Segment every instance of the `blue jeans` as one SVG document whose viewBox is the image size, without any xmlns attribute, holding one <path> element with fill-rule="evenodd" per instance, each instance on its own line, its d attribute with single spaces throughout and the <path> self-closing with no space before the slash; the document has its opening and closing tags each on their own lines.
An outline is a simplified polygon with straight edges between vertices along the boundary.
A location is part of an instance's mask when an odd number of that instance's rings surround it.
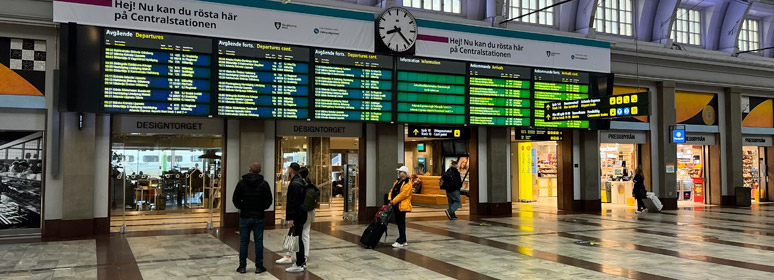
<svg viewBox="0 0 774 280">
<path fill-rule="evenodd" d="M 239 224 L 240 238 L 239 267 L 243 267 L 246 266 L 246 261 L 248 253 L 248 248 L 250 240 L 250 232 L 253 231 L 253 237 L 255 245 L 255 263 L 257 267 L 262 266 L 263 262 L 263 235 L 265 223 L 264 218 L 240 218 L 240 226 Z"/>
<path fill-rule="evenodd" d="M 457 217 L 455 213 L 461 206 L 461 203 L 460 190 L 455 190 L 457 191 L 447 192 L 448 208 L 449 206 L 448 211 L 449 215 L 453 218 Z"/>
</svg>

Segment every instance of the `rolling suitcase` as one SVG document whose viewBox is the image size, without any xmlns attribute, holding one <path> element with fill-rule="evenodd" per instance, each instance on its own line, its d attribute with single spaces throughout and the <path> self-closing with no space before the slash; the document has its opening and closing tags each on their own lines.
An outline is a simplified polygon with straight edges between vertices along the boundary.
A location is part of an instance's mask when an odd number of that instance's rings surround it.
<svg viewBox="0 0 774 280">
<path fill-rule="evenodd" d="M 375 221 L 370 224 L 365 230 L 360 238 L 360 242 L 368 249 L 374 249 L 379 243 L 381 238 L 385 233 L 387 229 L 386 224 L 379 222 Z"/>
<path fill-rule="evenodd" d="M 655 194 L 651 192 L 648 192 L 645 199 L 643 199 L 643 201 L 645 205 L 649 212 L 659 212 L 663 209 L 663 205 Z"/>
</svg>

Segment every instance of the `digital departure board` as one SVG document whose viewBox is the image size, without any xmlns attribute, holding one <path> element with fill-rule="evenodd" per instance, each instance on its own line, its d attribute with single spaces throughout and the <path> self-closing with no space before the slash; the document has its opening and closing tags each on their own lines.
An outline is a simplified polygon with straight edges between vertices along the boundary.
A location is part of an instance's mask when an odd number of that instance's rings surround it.
<svg viewBox="0 0 774 280">
<path fill-rule="evenodd" d="M 392 110 L 392 98 L 393 58 L 389 56 L 347 51 L 315 49 L 314 54 L 314 119 L 389 122 L 393 121 Z"/>
<path fill-rule="evenodd" d="M 102 108 L 105 113 L 135 113 L 197 115 L 210 115 L 211 89 L 211 61 L 212 43 L 210 39 L 149 32 L 132 31 L 104 28 L 104 86 Z"/>
<path fill-rule="evenodd" d="M 607 118 L 611 119 L 620 118 L 628 118 L 634 116 L 649 116 L 649 92 L 635 93 L 575 100 L 571 101 L 561 101 L 546 103 L 545 108 L 545 121 L 552 121 L 575 120 L 586 120 Z"/>
<path fill-rule="evenodd" d="M 589 74 L 582 72 L 535 68 L 533 71 L 533 89 L 534 127 L 541 127 L 564 128 L 589 128 L 589 121 L 583 120 L 545 121 L 545 104 L 557 101 L 564 101 L 588 98 L 589 96 L 590 83 Z"/>
<path fill-rule="evenodd" d="M 469 106 L 470 118 L 469 123 L 473 125 L 496 125 L 519 126 L 530 126 L 532 113 L 531 98 L 531 69 L 526 67 L 518 67 L 490 64 L 470 63 L 469 68 Z"/>
<path fill-rule="evenodd" d="M 452 124 L 465 124 L 466 120 L 466 64 L 462 62 L 423 58 L 415 58 L 399 57 L 397 63 L 397 121 L 411 123 Z"/>
<path fill-rule="evenodd" d="M 228 40 L 220 39 L 218 43 L 218 75 L 217 84 L 218 92 L 217 113 L 221 116 L 264 118 L 277 118 L 306 119 L 310 117 L 309 60 L 309 48 L 236 40 Z"/>
</svg>

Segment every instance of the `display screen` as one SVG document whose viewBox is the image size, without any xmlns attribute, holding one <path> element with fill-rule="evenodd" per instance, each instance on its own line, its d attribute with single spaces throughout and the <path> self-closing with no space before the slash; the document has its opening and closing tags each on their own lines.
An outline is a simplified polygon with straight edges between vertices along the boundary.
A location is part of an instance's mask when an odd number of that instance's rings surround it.
<svg viewBox="0 0 774 280">
<path fill-rule="evenodd" d="M 220 39 L 218 43 L 218 92 L 217 109 L 218 115 L 225 116 L 263 118 L 279 118 L 306 119 L 310 117 L 309 62 L 309 48 L 236 40 L 228 40 Z"/>
<path fill-rule="evenodd" d="M 533 96 L 534 122 L 533 126 L 538 127 L 565 128 L 589 128 L 589 120 L 575 120 L 555 121 L 549 122 L 545 121 L 545 104 L 550 102 L 583 99 L 589 97 L 589 85 L 590 81 L 588 73 L 573 71 L 534 68 L 533 71 Z"/>
<path fill-rule="evenodd" d="M 314 119 L 389 122 L 393 121 L 392 104 L 392 96 L 393 60 L 391 56 L 334 50 L 315 49 L 314 54 Z"/>
<path fill-rule="evenodd" d="M 411 123 L 458 124 L 465 124 L 466 120 L 466 65 L 462 62 L 421 58 L 413 58 L 399 57 L 397 64 L 397 121 Z"/>
<path fill-rule="evenodd" d="M 212 43 L 210 39 L 149 32 L 132 31 L 116 29 L 104 29 L 103 99 L 102 106 L 104 112 L 117 113 L 175 114 L 184 115 L 210 115 L 211 89 L 211 63 Z"/>
<path fill-rule="evenodd" d="M 530 126 L 532 117 L 531 94 L 531 69 L 526 67 L 519 67 L 489 64 L 471 63 L 469 67 L 470 83 L 469 110 L 470 118 L 469 123 L 473 125 L 496 125 L 519 126 Z"/>
</svg>

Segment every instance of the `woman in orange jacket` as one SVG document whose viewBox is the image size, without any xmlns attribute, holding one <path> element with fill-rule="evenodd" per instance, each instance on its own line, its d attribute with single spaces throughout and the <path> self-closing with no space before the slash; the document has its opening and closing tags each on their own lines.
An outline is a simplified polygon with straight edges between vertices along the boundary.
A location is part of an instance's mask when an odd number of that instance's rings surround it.
<svg viewBox="0 0 774 280">
<path fill-rule="evenodd" d="M 412 210 L 411 200 L 413 195 L 411 182 L 410 182 L 408 174 L 409 170 L 405 165 L 397 169 L 399 179 L 397 180 L 389 193 L 388 197 L 390 205 L 393 205 L 393 209 L 395 217 L 396 225 L 398 226 L 399 236 L 395 243 L 391 246 L 395 248 L 402 248 L 407 246 L 406 235 L 405 231 L 406 227 L 406 213 Z"/>
</svg>

